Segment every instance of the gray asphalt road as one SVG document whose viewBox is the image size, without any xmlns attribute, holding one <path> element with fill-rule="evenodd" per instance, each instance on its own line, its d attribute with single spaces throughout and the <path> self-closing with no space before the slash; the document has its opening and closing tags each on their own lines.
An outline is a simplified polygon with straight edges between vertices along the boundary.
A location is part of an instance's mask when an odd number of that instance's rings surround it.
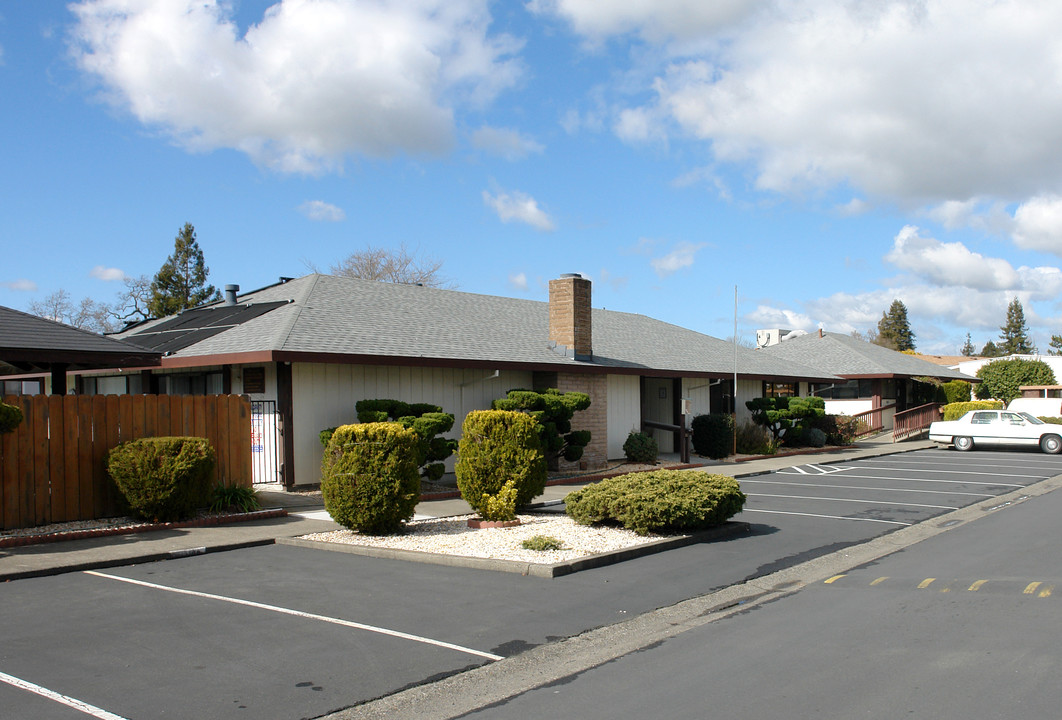
<svg viewBox="0 0 1062 720">
<path fill-rule="evenodd" d="M 366 558 L 283 546 L 273 546 L 109 570 L 101 574 L 78 573 L 5 584 L 0 591 L 5 610 L 1 617 L 0 672 L 125 718 L 182 717 L 300 718 L 316 716 L 569 637 L 716 590 L 946 512 L 946 508 L 987 498 L 1062 472 L 1062 458 L 1026 453 L 960 453 L 932 450 L 832 467 L 809 465 L 742 481 L 750 500 L 743 518 L 754 524 L 752 535 L 682 549 L 552 580 Z M 63 716 L 57 702 L 0 681 L 0 699 L 20 717 Z"/>
<path fill-rule="evenodd" d="M 706 718 L 866 718 L 931 717 L 938 719 L 1056 717 L 1062 696 L 1058 678 L 1062 662 L 1057 619 L 1062 608 L 1062 557 L 1058 553 L 1062 491 L 1012 506 L 868 565 L 828 579 L 782 599 L 690 631 L 643 650 L 462 717 L 508 719 L 578 717 L 583 719 L 626 717 Z"/>
</svg>

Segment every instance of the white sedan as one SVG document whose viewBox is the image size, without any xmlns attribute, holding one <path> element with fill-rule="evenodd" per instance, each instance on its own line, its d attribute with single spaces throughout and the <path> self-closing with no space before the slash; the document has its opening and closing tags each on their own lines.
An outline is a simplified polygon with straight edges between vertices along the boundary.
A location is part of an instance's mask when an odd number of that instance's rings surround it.
<svg viewBox="0 0 1062 720">
<path fill-rule="evenodd" d="M 1062 451 L 1062 426 L 1045 423 L 1029 413 L 998 410 L 975 410 L 967 413 L 957 420 L 932 422 L 929 431 L 929 439 L 934 442 L 954 445 L 957 450 L 966 451 L 978 446 L 1039 447 L 1045 453 L 1056 454 Z"/>
</svg>

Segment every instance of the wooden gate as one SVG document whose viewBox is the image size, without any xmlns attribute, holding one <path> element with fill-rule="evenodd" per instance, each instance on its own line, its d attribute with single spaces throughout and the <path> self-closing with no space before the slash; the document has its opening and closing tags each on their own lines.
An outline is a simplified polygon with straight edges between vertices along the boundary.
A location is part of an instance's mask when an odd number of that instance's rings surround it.
<svg viewBox="0 0 1062 720">
<path fill-rule="evenodd" d="M 251 486 L 251 441 L 250 402 L 245 398 L 233 395 L 201 396 L 132 395 L 86 396 L 35 396 L 5 396 L 4 402 L 20 407 L 26 417 L 14 432 L 0 436 L 0 530 L 113 516 L 122 512 L 119 494 L 105 467 L 106 454 L 120 443 L 137 438 L 159 436 L 194 436 L 207 438 L 216 451 L 217 463 L 211 480 L 215 484 Z"/>
</svg>

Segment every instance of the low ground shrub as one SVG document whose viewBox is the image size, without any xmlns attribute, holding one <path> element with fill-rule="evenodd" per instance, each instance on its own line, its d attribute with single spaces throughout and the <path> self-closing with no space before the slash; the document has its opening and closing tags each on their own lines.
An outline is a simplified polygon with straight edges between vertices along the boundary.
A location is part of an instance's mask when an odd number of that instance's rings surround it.
<svg viewBox="0 0 1062 720">
<path fill-rule="evenodd" d="M 730 414 L 722 413 L 697 415 L 691 423 L 693 448 L 695 453 L 714 459 L 721 459 L 730 455 L 734 446 L 734 420 Z"/>
<path fill-rule="evenodd" d="M 214 489 L 210 510 L 214 512 L 229 512 L 246 513 L 261 509 L 257 493 L 253 488 L 249 487 L 217 485 Z"/>
<path fill-rule="evenodd" d="M 851 444 L 857 431 L 857 421 L 849 416 L 839 415 L 826 415 L 811 420 L 808 426 L 822 431 L 825 436 L 825 444 L 843 446 Z"/>
<path fill-rule="evenodd" d="M 403 523 L 413 517 L 415 507 L 420 498 L 417 445 L 419 440 L 415 432 L 396 423 L 371 422 L 341 426 L 334 432 L 324 453 L 321 487 L 326 510 L 336 522 L 350 529 L 373 535 L 393 534 L 400 530 Z"/>
<path fill-rule="evenodd" d="M 770 433 L 764 427 L 751 423 L 746 423 L 738 428 L 736 440 L 738 454 L 761 455 L 775 454 L 778 448 L 778 444 Z"/>
<path fill-rule="evenodd" d="M 23 421 L 24 417 L 21 409 L 16 406 L 0 402 L 0 435 L 11 432 Z"/>
<path fill-rule="evenodd" d="M 566 549 L 563 542 L 551 536 L 540 535 L 536 535 L 524 540 L 520 543 L 524 549 L 541 552 Z"/>
<path fill-rule="evenodd" d="M 992 400 L 985 400 L 981 401 L 975 401 L 952 403 L 943 407 L 943 420 L 948 421 L 958 419 L 970 411 L 975 410 L 979 410 L 1002 409 L 1004 404 L 1000 401 Z"/>
<path fill-rule="evenodd" d="M 112 449 L 107 455 L 107 469 L 135 515 L 141 518 L 157 522 L 169 522 L 191 517 L 197 508 L 206 508 L 211 500 L 210 474 L 215 464 L 215 452 L 206 439 L 197 437 L 154 437 L 134 440 L 123 443 Z"/>
<path fill-rule="evenodd" d="M 547 470 L 538 423 L 531 415 L 514 411 L 489 410 L 469 412 L 464 421 L 455 469 L 457 484 L 463 498 L 484 520 L 508 520 L 515 517 L 515 507 L 527 504 L 544 491 L 547 474 Z"/>
<path fill-rule="evenodd" d="M 1038 420 L 1039 419 L 1045 423 L 1050 424 L 1062 425 L 1062 418 L 1058 417 L 1051 417 L 1039 416 Z"/>
<path fill-rule="evenodd" d="M 623 446 L 623 450 L 627 460 L 637 463 L 655 463 L 658 456 L 658 445 L 655 439 L 650 435 L 636 431 L 631 431 Z"/>
<path fill-rule="evenodd" d="M 606 479 L 569 494 L 565 499 L 566 513 L 577 522 L 586 525 L 597 523 L 618 524 L 639 534 L 697 531 L 724 523 L 742 509 L 746 498 L 734 477 L 687 471 L 658 470 L 649 472 L 633 473 Z"/>
</svg>

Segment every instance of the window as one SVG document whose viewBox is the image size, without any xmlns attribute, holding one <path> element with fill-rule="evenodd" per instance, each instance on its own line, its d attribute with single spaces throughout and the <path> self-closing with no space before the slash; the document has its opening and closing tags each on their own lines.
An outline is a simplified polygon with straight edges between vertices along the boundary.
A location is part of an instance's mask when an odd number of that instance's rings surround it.
<svg viewBox="0 0 1062 720">
<path fill-rule="evenodd" d="M 221 372 L 211 372 L 209 373 L 190 373 L 163 375 L 159 375 L 159 393 L 169 395 L 210 395 L 223 394 L 223 377 Z"/>
<path fill-rule="evenodd" d="M 763 397 L 769 398 L 782 397 L 794 397 L 798 395 L 797 387 L 797 383 L 773 383 L 764 381 L 763 386 Z"/>
</svg>

